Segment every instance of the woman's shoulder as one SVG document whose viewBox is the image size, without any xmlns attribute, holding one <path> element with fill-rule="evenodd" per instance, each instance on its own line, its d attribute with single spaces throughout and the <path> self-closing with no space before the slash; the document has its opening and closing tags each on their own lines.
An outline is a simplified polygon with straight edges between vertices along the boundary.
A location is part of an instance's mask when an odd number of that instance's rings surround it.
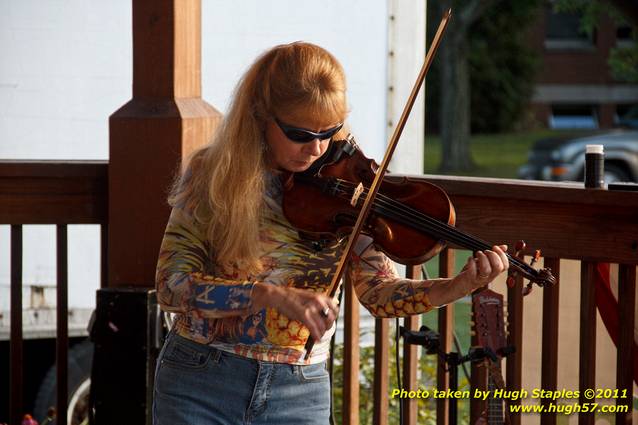
<svg viewBox="0 0 638 425">
<path fill-rule="evenodd" d="M 165 235 L 171 235 L 170 239 L 181 241 L 180 244 L 204 246 L 208 247 L 208 242 L 206 226 L 207 225 L 203 224 L 190 213 L 182 208 L 177 207 L 173 207 L 170 214 L 166 230 Z"/>
</svg>

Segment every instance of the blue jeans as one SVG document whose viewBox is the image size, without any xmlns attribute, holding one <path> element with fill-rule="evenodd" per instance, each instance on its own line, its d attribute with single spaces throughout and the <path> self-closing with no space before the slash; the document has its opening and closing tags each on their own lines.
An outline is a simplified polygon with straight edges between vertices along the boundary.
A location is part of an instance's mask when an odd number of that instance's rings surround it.
<svg viewBox="0 0 638 425">
<path fill-rule="evenodd" d="M 155 380 L 153 408 L 153 425 L 201 425 L 224 424 L 232 425 L 291 424 L 328 425 L 330 409 L 330 384 L 326 363 L 302 366 L 258 361 L 218 350 L 192 341 L 170 332 L 158 358 Z"/>
</svg>

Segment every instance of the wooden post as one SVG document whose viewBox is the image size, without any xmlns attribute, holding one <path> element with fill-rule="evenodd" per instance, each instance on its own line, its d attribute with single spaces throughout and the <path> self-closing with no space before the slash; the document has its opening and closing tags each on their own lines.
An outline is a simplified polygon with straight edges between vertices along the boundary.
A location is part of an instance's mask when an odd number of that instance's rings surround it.
<svg viewBox="0 0 638 425">
<path fill-rule="evenodd" d="M 170 210 L 166 202 L 167 191 L 180 162 L 189 152 L 207 142 L 221 117 L 220 113 L 201 99 L 201 0 L 133 0 L 133 98 L 110 117 L 109 208 L 108 249 L 108 287 L 134 286 L 141 287 L 153 287 L 158 250 Z"/>
<path fill-rule="evenodd" d="M 343 380 L 344 384 L 343 395 L 343 401 L 342 424 L 347 425 L 358 425 L 360 421 L 359 408 L 360 394 L 359 383 L 360 361 L 359 329 L 360 315 L 360 309 L 358 300 L 354 290 L 354 285 L 348 279 L 344 282 L 345 292 L 345 299 L 344 306 L 345 312 L 344 335 L 344 349 Z"/>
<path fill-rule="evenodd" d="M 619 288 L 618 297 L 619 307 L 618 311 L 620 324 L 617 348 L 617 363 L 616 386 L 620 391 L 624 391 L 627 397 L 616 399 L 616 406 L 626 406 L 627 412 L 616 412 L 616 425 L 631 425 L 633 421 L 632 405 L 633 397 L 634 356 L 635 356 L 634 349 L 635 307 L 636 269 L 636 264 L 621 264 L 619 272 Z"/>
<path fill-rule="evenodd" d="M 552 391 L 557 390 L 558 374 L 559 308 L 559 298 L 560 284 L 550 287 L 543 288 L 542 346 L 541 386 L 543 390 Z M 560 280 L 560 258 L 545 258 L 544 262 L 544 266 L 550 268 L 556 278 Z M 548 411 L 541 414 L 541 425 L 556 425 L 557 421 L 557 413 Z M 552 404 L 552 400 L 544 397 L 541 401 L 541 405 L 548 406 Z"/>
<path fill-rule="evenodd" d="M 585 261 L 581 261 L 581 289 L 580 312 L 579 383 L 580 397 L 579 401 L 581 405 L 593 401 L 585 396 L 585 389 L 596 389 L 595 375 L 596 367 L 596 324 L 597 314 L 595 298 L 595 273 L 596 263 Z M 584 412 L 580 411 L 578 419 L 578 425 L 592 425 L 596 422 L 594 412 Z"/>
<path fill-rule="evenodd" d="M 11 240 L 10 245 L 11 256 L 10 257 L 11 264 L 10 291 L 11 304 L 10 309 L 11 322 L 10 347 L 10 364 L 9 379 L 11 392 L 10 399 L 9 424 L 21 424 L 24 405 L 24 375 L 23 371 L 24 365 L 23 317 L 23 296 L 22 292 L 23 270 L 23 227 L 19 224 L 12 224 L 10 236 Z"/>
<path fill-rule="evenodd" d="M 207 142 L 221 118 L 220 113 L 201 99 L 201 0 L 133 0 L 133 98 L 110 117 L 109 199 L 107 271 L 101 274 L 106 281 L 98 292 L 95 327 L 95 353 L 92 378 L 93 425 L 104 425 L 116 423 L 150 423 L 152 375 L 158 348 L 149 342 L 150 331 L 155 328 L 152 318 L 157 317 L 153 291 L 157 258 L 170 209 L 166 201 L 168 190 L 181 162 L 191 151 Z M 113 391 L 126 383 L 127 392 Z"/>
<path fill-rule="evenodd" d="M 444 353 L 449 353 L 453 347 L 454 317 L 454 304 L 452 303 L 439 309 L 438 316 L 438 329 L 441 339 L 440 351 Z M 454 266 L 455 252 L 450 249 L 444 249 L 439 256 L 439 277 L 444 278 L 450 278 L 454 276 Z M 445 391 L 449 389 L 449 374 L 446 370 L 447 364 L 438 355 L 437 360 L 437 390 Z M 449 424 L 449 399 L 445 398 L 438 398 L 436 401 L 436 419 L 437 425 L 445 425 Z"/>
<path fill-rule="evenodd" d="M 417 372 L 418 368 L 418 346 L 404 343 L 403 348 L 403 362 L 402 381 L 403 389 L 409 392 L 418 390 Z M 407 425 L 417 425 L 417 399 L 404 398 L 399 401 L 403 403 L 404 415 L 404 423 Z M 404 327 L 408 330 L 415 331 L 419 329 L 421 321 L 421 315 L 413 315 L 404 318 Z M 406 278 L 411 279 L 420 279 L 421 275 L 421 271 L 420 266 L 408 266 L 406 269 Z"/>
<path fill-rule="evenodd" d="M 374 386 L 373 425 L 388 425 L 389 389 L 389 379 L 388 372 L 390 345 L 389 319 L 375 319 L 375 343 L 374 376 Z"/>
<path fill-rule="evenodd" d="M 507 357 L 506 372 L 506 382 L 507 390 L 520 390 L 522 387 L 522 358 L 524 350 L 523 345 L 523 297 L 522 293 L 523 285 L 523 278 L 519 273 L 516 278 L 516 282 L 514 287 L 508 289 L 508 328 L 509 332 L 508 341 L 508 345 L 512 345 L 517 349 L 515 353 L 511 354 Z M 510 414 L 510 419 L 511 425 L 521 425 L 521 417 L 520 413 Z M 521 399 L 514 401 L 510 401 L 509 405 L 521 405 Z"/>
</svg>

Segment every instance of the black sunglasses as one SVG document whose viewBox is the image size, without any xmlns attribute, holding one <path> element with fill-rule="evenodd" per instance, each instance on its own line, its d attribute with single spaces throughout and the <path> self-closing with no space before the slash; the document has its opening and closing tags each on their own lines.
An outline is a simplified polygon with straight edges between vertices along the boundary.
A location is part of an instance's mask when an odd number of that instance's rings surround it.
<svg viewBox="0 0 638 425">
<path fill-rule="evenodd" d="M 325 131 L 317 133 L 306 129 L 290 126 L 283 123 L 276 118 L 275 121 L 287 138 L 296 143 L 307 143 L 317 139 L 322 140 L 329 139 L 335 135 L 343 126 L 343 122 Z"/>
</svg>

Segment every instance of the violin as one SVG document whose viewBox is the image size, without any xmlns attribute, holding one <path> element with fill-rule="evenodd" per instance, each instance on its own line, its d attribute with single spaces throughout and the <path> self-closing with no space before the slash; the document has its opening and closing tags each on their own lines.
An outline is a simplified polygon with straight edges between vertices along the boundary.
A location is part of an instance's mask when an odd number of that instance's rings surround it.
<svg viewBox="0 0 638 425">
<path fill-rule="evenodd" d="M 385 174 L 361 232 L 371 237 L 376 247 L 394 261 L 407 265 L 421 264 L 438 254 L 449 243 L 474 251 L 490 250 L 493 245 L 454 227 L 456 216 L 454 207 L 446 193 L 439 187 L 429 182 L 408 177 Z M 305 239 L 320 240 L 339 238 L 350 233 L 379 166 L 374 160 L 366 158 L 350 135 L 346 140 L 332 141 L 328 150 L 306 172 L 290 174 L 284 177 L 283 214 Z M 542 287 L 555 284 L 556 280 L 549 268 L 537 270 L 516 257 L 506 253 L 511 267 L 518 271 L 526 278 Z"/>
<path fill-rule="evenodd" d="M 333 141 L 329 150 L 305 172 L 290 174 L 284 182 L 283 210 L 290 223 L 306 235 L 337 234 L 351 226 L 348 240 L 327 292 L 330 297 L 334 297 L 359 234 L 363 232 L 372 236 L 375 244 L 392 259 L 409 264 L 419 263 L 433 256 L 443 248 L 446 240 L 475 251 L 489 249 L 493 246 L 454 228 L 455 215 L 453 206 L 444 191 L 432 184 L 403 177 L 385 176 L 386 170 L 435 54 L 451 16 L 450 8 L 442 18 L 423 65 L 389 142 L 382 163 L 378 165 L 360 153 L 353 139 L 343 142 Z M 541 286 L 557 282 L 549 269 L 537 271 L 518 259 L 508 255 L 511 266 L 520 271 L 531 281 L 526 288 L 528 294 L 534 281 Z M 305 346 L 306 352 L 305 359 L 309 358 L 314 342 L 310 337 Z M 514 279 L 511 275 L 507 282 L 513 285 Z M 534 260 L 541 256 L 538 250 Z"/>
</svg>

